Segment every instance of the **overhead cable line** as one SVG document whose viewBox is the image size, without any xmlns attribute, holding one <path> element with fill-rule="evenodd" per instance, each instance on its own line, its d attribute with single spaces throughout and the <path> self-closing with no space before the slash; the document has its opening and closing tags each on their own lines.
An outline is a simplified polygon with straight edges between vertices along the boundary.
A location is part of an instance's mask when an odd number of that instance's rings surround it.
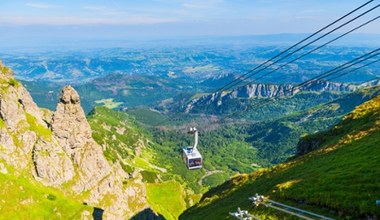
<svg viewBox="0 0 380 220">
<path fill-rule="evenodd" d="M 308 52 L 282 65 L 271 71 L 265 75 L 263 75 L 255 79 L 256 80 L 262 79 L 264 77 L 284 67 L 285 66 L 290 64 L 312 53 L 316 51 L 341 38 L 363 27 L 367 25 L 380 18 L 380 16 L 378 16 L 358 26 L 331 40 L 324 44 L 319 46 Z M 379 5 L 376 7 L 380 7 L 380 3 Z M 246 85 L 249 84 L 248 82 Z"/>
<path fill-rule="evenodd" d="M 366 64 L 354 69 L 347 72 L 345 72 L 334 77 L 327 79 L 326 80 L 330 81 L 341 77 L 348 74 L 356 71 L 363 68 L 378 62 L 380 61 L 380 57 L 379 59 L 377 59 L 371 62 Z"/>
<path fill-rule="evenodd" d="M 253 69 L 250 70 L 236 79 L 232 81 L 226 85 L 220 88 L 213 92 L 213 93 L 225 90 L 237 85 L 236 81 L 242 81 L 247 79 L 267 68 L 284 59 L 315 42 L 328 35 L 351 22 L 361 17 L 380 6 L 380 5 L 378 5 L 357 16 L 344 24 L 335 29 L 312 41 L 312 42 L 305 45 L 282 58 L 272 63 L 268 66 L 256 71 L 254 71 L 258 69 L 270 62 L 289 51 L 299 45 L 308 40 L 316 35 L 352 14 L 364 7 L 370 3 L 374 1 L 372 0 L 373 1 L 369 1 L 355 9 L 338 19 L 326 26 L 322 28 L 316 32 L 292 46 L 263 63 Z"/>
<path fill-rule="evenodd" d="M 253 69 L 250 70 L 244 74 L 240 76 L 236 79 L 232 81 L 226 85 L 218 89 L 214 92 L 213 93 L 224 90 L 227 87 L 233 83 L 241 79 L 257 69 L 266 64 L 272 61 L 278 57 L 284 54 L 297 46 L 313 37 L 319 33 L 335 24 L 340 21 L 359 10 L 369 4 L 375 0 L 371 0 L 360 6 L 348 13 L 331 23 L 322 28 L 314 33 L 305 38 L 297 43 L 278 54 Z"/>
<path fill-rule="evenodd" d="M 365 61 L 376 56 L 380 54 L 380 48 L 379 48 L 372 51 L 354 59 L 350 61 L 336 67 L 328 71 L 318 75 L 308 80 L 297 85 L 297 87 L 301 87 L 314 81 L 320 80 L 321 79 L 332 75 L 337 73 L 338 72 L 348 68 Z"/>
<path fill-rule="evenodd" d="M 380 18 L 380 16 L 378 16 L 374 18 L 343 34 L 318 47 L 299 57 L 292 60 L 270 72 L 267 75 L 276 71 L 284 66 L 289 64 L 311 53 L 332 42 L 337 40 L 350 33 Z M 291 92 L 298 88 L 299 88 L 303 85 L 309 84 L 318 80 L 318 79 L 312 79 L 304 82 L 291 88 L 292 89 L 285 89 L 283 92 L 284 96 L 287 92 Z M 378 53 L 360 61 L 360 60 L 354 64 L 350 65 L 349 67 L 354 65 L 367 60 L 380 54 Z M 256 107 L 260 107 L 264 105 L 268 102 L 270 101 L 278 95 L 275 95 L 275 96 L 265 100 L 262 105 L 260 105 Z M 324 73 L 319 75 L 318 74 L 319 79 L 320 79 L 327 77 L 322 75 L 327 75 L 327 73 Z M 334 75 L 342 70 L 349 68 L 348 67 L 344 67 L 343 69 L 333 72 Z M 368 54 L 361 56 L 362 57 L 367 56 L 372 53 L 379 50 L 378 48 L 377 50 L 373 51 Z M 364 65 L 364 66 L 356 68 L 356 70 L 357 70 L 365 67 L 369 65 Z M 367 11 L 367 12 L 374 9 L 375 8 L 380 7 L 380 4 L 375 7 Z M 346 73 L 341 74 L 343 75 L 342 76 L 352 72 L 354 71 L 350 71 Z M 257 80 L 263 78 L 265 75 L 262 76 L 255 79 Z M 344 64 L 334 69 L 340 68 L 347 64 Z M 252 83 L 248 83 L 244 85 L 243 84 L 244 87 Z M 242 111 L 246 111 L 248 110 L 244 110 Z M 348 62 L 349 63 L 353 61 Z M 330 71 L 327 72 L 331 72 L 331 70 Z M 333 74 L 331 73 L 331 74 L 329 76 Z M 324 77 L 319 77 L 322 76 Z"/>
</svg>

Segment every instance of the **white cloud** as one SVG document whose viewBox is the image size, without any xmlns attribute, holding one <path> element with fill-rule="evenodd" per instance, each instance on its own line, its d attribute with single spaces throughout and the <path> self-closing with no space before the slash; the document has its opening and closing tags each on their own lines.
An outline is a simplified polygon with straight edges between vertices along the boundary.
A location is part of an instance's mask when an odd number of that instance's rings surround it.
<svg viewBox="0 0 380 220">
<path fill-rule="evenodd" d="M 61 6 L 57 5 L 50 4 L 44 3 L 26 3 L 25 5 L 29 7 L 31 7 L 41 9 L 47 9 L 58 8 Z"/>
</svg>

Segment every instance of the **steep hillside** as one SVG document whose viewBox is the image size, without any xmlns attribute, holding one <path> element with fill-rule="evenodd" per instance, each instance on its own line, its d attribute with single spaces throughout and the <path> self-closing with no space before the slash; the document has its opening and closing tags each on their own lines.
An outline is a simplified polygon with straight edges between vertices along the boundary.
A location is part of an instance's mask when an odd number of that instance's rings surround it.
<svg viewBox="0 0 380 220">
<path fill-rule="evenodd" d="M 161 215 L 167 219 L 177 219 L 180 213 L 200 199 L 201 194 L 196 194 L 188 183 L 192 181 L 196 183 L 197 179 L 202 175 L 202 171 L 195 171 L 190 174 L 181 160 L 180 154 L 176 154 L 173 159 L 162 153 L 162 148 L 169 150 L 167 146 L 159 146 L 151 141 L 150 134 L 137 124 L 134 118 L 125 113 L 114 111 L 104 107 L 96 107 L 89 115 L 88 119 L 93 131 L 93 136 L 97 143 L 101 144 L 106 158 L 111 161 L 120 163 L 123 170 L 131 176 L 136 178 L 140 177 L 145 186 L 141 189 L 146 191 L 146 199 L 151 208 L 157 215 Z M 203 188 L 202 186 L 196 185 L 196 189 Z M 188 179 L 186 175 L 195 179 Z M 178 169 L 184 172 L 177 172 Z M 126 183 L 131 182 L 126 179 Z M 173 167 L 179 167 L 174 170 Z"/>
<path fill-rule="evenodd" d="M 359 219 L 357 218 L 380 218 L 380 211 L 374 202 L 380 198 L 380 177 L 378 168 L 380 151 L 379 145 L 380 141 L 380 95 L 356 108 L 331 130 L 306 137 L 302 140 L 310 142 L 318 141 L 320 147 L 304 155 L 269 169 L 265 169 L 250 174 L 238 175 L 229 181 L 205 194 L 199 203 L 185 212 L 179 219 L 223 219 L 228 218 L 228 212 L 233 211 L 240 207 L 247 209 L 253 214 L 262 218 L 289 218 L 289 216 L 269 209 L 263 206 L 254 209 L 247 198 L 257 193 L 262 194 L 272 199 L 335 217 Z"/>
</svg>

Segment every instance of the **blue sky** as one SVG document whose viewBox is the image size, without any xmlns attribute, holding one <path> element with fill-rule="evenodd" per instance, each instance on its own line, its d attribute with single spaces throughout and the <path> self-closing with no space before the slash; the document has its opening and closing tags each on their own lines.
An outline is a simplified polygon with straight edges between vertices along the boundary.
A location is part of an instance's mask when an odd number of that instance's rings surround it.
<svg viewBox="0 0 380 220">
<path fill-rule="evenodd" d="M 39 0 L 0 0 L 0 40 L 46 39 L 50 38 L 61 39 L 97 39 L 152 38 L 167 38 L 181 36 L 216 36 L 249 35 L 287 33 L 309 33 L 314 31 L 367 1 L 367 0 L 236 0 L 103 0 L 57 0 L 53 1 Z M 378 21 L 361 30 L 362 33 L 380 33 L 380 23 Z M 380 9 L 376 9 L 366 19 L 372 18 L 380 14 Z M 380 3 L 376 1 L 372 6 Z"/>
</svg>

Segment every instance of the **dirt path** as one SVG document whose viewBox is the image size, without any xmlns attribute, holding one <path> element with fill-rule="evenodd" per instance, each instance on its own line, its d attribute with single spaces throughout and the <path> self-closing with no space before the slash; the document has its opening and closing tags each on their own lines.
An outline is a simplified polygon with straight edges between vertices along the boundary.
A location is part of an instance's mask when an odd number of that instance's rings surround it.
<svg viewBox="0 0 380 220">
<path fill-rule="evenodd" d="M 201 177 L 198 182 L 199 185 L 202 186 L 203 180 L 205 178 L 209 176 L 217 173 L 221 173 L 225 171 L 219 170 L 214 170 L 212 171 L 207 171 L 206 174 Z"/>
</svg>

